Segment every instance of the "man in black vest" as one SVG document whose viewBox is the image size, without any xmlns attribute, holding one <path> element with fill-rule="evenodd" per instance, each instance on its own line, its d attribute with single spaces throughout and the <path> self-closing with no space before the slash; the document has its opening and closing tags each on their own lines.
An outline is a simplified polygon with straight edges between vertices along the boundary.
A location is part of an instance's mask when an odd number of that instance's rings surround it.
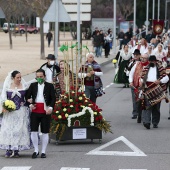
<svg viewBox="0 0 170 170">
<path fill-rule="evenodd" d="M 52 113 L 55 102 L 55 93 L 53 84 L 46 82 L 45 81 L 45 71 L 41 69 L 40 69 L 36 71 L 36 78 L 37 82 L 31 83 L 26 95 L 26 99 L 29 103 L 31 105 L 29 105 L 31 112 L 31 116 L 30 120 L 31 120 L 30 124 L 31 128 L 31 139 L 33 143 L 34 148 L 34 152 L 32 155 L 32 159 L 37 158 L 38 154 L 39 156 L 38 141 L 38 131 L 39 125 L 41 126 L 42 138 L 42 145 L 41 158 L 46 158 L 46 149 L 49 139 L 49 135 L 48 135 L 50 127 L 51 113 Z"/>
</svg>

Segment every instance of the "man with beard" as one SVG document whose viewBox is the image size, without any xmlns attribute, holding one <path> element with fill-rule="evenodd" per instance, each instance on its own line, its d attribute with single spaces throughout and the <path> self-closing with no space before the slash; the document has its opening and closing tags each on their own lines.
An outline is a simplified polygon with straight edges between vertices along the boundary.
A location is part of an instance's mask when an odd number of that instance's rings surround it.
<svg viewBox="0 0 170 170">
<path fill-rule="evenodd" d="M 146 127 L 146 129 L 150 129 L 151 119 L 151 114 L 152 116 L 152 120 L 153 128 L 158 128 L 158 124 L 160 120 L 160 110 L 161 100 L 165 98 L 165 96 L 164 94 L 166 90 L 166 84 L 169 80 L 169 78 L 166 74 L 165 68 L 158 62 L 157 63 L 156 57 L 155 55 L 151 55 L 149 58 L 149 65 L 144 68 L 142 72 L 141 81 L 141 86 L 144 92 L 144 102 L 145 110 L 143 110 L 142 115 L 142 116 L 144 127 Z M 146 95 L 147 91 L 151 90 L 152 92 L 158 85 L 159 87 L 159 84 L 162 90 L 161 94 L 156 96 L 155 103 L 153 104 L 150 103 L 148 98 Z M 155 91 L 156 94 L 156 92 L 158 93 L 160 91 Z"/>
<path fill-rule="evenodd" d="M 139 93 L 139 85 L 142 69 L 143 71 L 143 68 L 149 64 L 148 59 L 149 58 L 148 54 L 145 54 L 141 56 L 141 61 L 137 61 L 135 65 L 132 68 L 129 75 L 129 81 L 131 89 L 132 95 L 133 106 L 133 110 L 132 115 L 133 113 L 132 119 L 136 119 L 137 117 L 137 123 L 141 123 L 141 112 L 142 114 L 141 102 L 137 102 L 138 97 Z"/>
</svg>

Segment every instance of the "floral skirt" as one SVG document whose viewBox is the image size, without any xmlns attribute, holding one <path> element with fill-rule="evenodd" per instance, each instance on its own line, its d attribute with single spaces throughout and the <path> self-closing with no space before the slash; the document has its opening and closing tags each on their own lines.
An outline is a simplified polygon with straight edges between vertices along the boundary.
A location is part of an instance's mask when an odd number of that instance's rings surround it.
<svg viewBox="0 0 170 170">
<path fill-rule="evenodd" d="M 0 149 L 22 150 L 26 150 L 32 148 L 31 146 L 30 133 L 30 124 L 29 113 L 30 113 L 28 108 L 24 106 L 20 106 L 22 107 L 18 110 L 12 112 L 6 113 L 3 114 L 0 131 Z"/>
</svg>

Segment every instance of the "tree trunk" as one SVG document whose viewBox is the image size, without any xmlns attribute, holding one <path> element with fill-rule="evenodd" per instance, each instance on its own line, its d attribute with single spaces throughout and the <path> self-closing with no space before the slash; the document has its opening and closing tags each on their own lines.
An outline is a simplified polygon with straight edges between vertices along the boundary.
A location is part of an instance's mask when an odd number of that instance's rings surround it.
<svg viewBox="0 0 170 170">
<path fill-rule="evenodd" d="M 10 27 L 10 22 L 8 20 L 8 28 L 9 36 L 10 48 L 11 50 L 13 48 L 12 43 L 12 37 Z"/>
<path fill-rule="evenodd" d="M 43 23 L 43 19 L 44 18 L 40 17 L 40 37 L 41 41 L 40 54 L 40 59 L 45 59 L 45 54 L 44 41 L 44 34 Z"/>
<path fill-rule="evenodd" d="M 26 42 L 28 42 L 28 35 L 27 28 L 28 28 L 26 20 L 28 18 L 24 17 L 25 32 Z"/>
</svg>

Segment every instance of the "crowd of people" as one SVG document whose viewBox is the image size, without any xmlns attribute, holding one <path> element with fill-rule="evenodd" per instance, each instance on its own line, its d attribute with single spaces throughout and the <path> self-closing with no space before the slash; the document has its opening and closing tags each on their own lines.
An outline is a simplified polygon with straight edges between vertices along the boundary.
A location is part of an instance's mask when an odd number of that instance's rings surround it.
<svg viewBox="0 0 170 170">
<path fill-rule="evenodd" d="M 165 99 L 168 103 L 167 93 L 169 85 L 169 74 L 166 70 L 170 67 L 169 63 L 170 59 L 169 53 L 170 49 L 170 36 L 169 32 L 165 33 L 162 33 L 162 35 L 154 35 L 150 30 L 148 34 L 143 37 L 139 38 L 135 35 L 133 35 L 130 40 L 127 34 L 124 34 L 123 31 L 120 31 L 119 36 L 120 43 L 120 47 L 116 57 L 118 67 L 118 71 L 115 74 L 114 83 L 124 84 L 123 88 L 129 87 L 130 85 L 132 96 L 133 107 L 132 114 L 132 119 L 137 119 L 138 124 L 139 123 L 143 122 L 143 124 L 146 129 L 150 129 L 151 124 L 153 124 L 153 128 L 157 128 L 160 120 L 160 105 L 162 100 Z"/>
<path fill-rule="evenodd" d="M 102 57 L 102 49 L 104 49 L 105 57 L 105 58 L 109 58 L 108 57 L 110 54 L 110 49 L 112 49 L 113 35 L 112 31 L 111 30 L 110 28 L 107 32 L 104 33 L 103 30 L 99 30 L 97 26 L 95 29 L 95 30 L 92 35 L 93 43 L 95 54 L 96 57 Z"/>
<path fill-rule="evenodd" d="M 15 70 L 10 72 L 6 78 L 4 82 L 3 89 L 0 98 L 0 104 L 2 109 L 3 115 L 1 124 L 0 129 L 0 149 L 6 150 L 5 156 L 6 158 L 13 157 L 19 157 L 19 151 L 26 150 L 34 148 L 34 151 L 32 155 L 33 160 L 39 156 L 39 130 L 41 131 L 42 137 L 41 158 L 46 158 L 46 149 L 49 141 L 49 137 L 51 117 L 51 113 L 53 112 L 56 101 L 60 100 L 60 95 L 62 94 L 70 88 L 78 84 L 78 86 L 73 88 L 76 90 L 80 90 L 80 83 L 75 83 L 75 81 L 83 82 L 85 89 L 84 93 L 89 99 L 95 103 L 98 96 L 96 92 L 97 89 L 103 85 L 100 78 L 103 74 L 100 66 L 94 59 L 93 53 L 87 53 L 86 58 L 87 59 L 80 69 L 79 73 L 74 73 L 70 70 L 70 66 L 68 62 L 62 59 L 57 66 L 55 57 L 52 53 L 47 56 L 47 62 L 41 66 L 35 73 L 35 80 L 29 85 L 22 77 L 20 71 Z M 11 100 L 16 104 L 16 109 L 10 112 L 5 108 L 3 104 L 7 100 Z"/>
</svg>

